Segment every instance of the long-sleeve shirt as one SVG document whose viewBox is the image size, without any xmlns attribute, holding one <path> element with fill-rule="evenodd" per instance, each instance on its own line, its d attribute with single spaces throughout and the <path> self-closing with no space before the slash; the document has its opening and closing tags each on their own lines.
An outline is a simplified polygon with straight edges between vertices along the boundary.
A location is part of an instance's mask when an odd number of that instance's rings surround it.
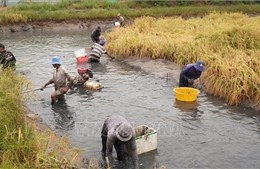
<svg viewBox="0 0 260 169">
<path fill-rule="evenodd" d="M 71 76 L 69 74 L 67 70 L 62 66 L 58 67 L 60 68 L 54 70 L 53 76 L 52 79 L 49 80 L 49 83 L 54 83 L 55 89 L 56 90 L 60 89 L 61 87 L 65 87 L 67 86 L 67 82 L 70 81 L 72 81 L 73 80 Z"/>
<path fill-rule="evenodd" d="M 99 44 L 98 43 L 94 43 L 91 47 L 90 58 L 94 58 L 95 59 L 100 60 L 100 58 L 102 55 L 103 54 L 107 54 L 107 52 L 105 48 Z"/>
<path fill-rule="evenodd" d="M 188 79 L 192 79 L 194 80 L 200 77 L 202 72 L 197 70 L 196 69 L 194 66 L 194 64 L 189 64 L 181 71 L 180 76 L 179 83 L 180 83 L 182 87 L 183 85 L 183 84 L 188 84 Z M 184 85 L 185 86 L 187 85 Z"/>
<path fill-rule="evenodd" d="M 112 162 L 112 153 L 113 147 L 115 143 L 118 139 L 116 136 L 116 128 L 123 122 L 127 123 L 131 126 L 127 120 L 121 116 L 117 115 L 113 115 L 111 116 L 105 120 L 102 131 L 103 136 L 107 136 L 106 148 L 106 154 L 110 162 L 111 160 Z M 137 169 L 139 168 L 138 157 L 136 143 L 136 139 L 135 141 L 136 135 L 133 128 L 133 133 L 132 137 L 129 141 L 125 142 L 124 143 L 129 151 L 129 154 L 133 160 L 134 168 Z"/>
</svg>

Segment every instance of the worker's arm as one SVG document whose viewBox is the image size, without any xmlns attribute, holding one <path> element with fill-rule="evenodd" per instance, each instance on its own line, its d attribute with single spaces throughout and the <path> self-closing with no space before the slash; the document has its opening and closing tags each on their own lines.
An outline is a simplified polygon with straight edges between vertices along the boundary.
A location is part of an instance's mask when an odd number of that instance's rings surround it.
<svg viewBox="0 0 260 169">
<path fill-rule="evenodd" d="M 85 47 L 86 50 L 91 50 L 93 48 L 91 47 Z"/>
<path fill-rule="evenodd" d="M 45 86 L 49 86 L 47 85 L 54 83 L 53 79 L 51 79 L 41 87 L 41 90 L 45 90 L 43 89 L 47 87 Z"/>
<path fill-rule="evenodd" d="M 116 58 L 111 55 L 106 51 L 106 54 L 109 58 L 114 59 Z"/>
<path fill-rule="evenodd" d="M 108 134 L 107 136 L 106 149 L 107 147 L 106 151 L 106 155 L 108 158 L 110 164 L 112 164 L 112 153 L 115 140 L 112 136 Z"/>
<path fill-rule="evenodd" d="M 130 150 L 130 151 L 129 153 L 132 159 L 134 167 L 134 169 L 139 169 L 139 161 L 137 152 L 137 148 L 136 144 L 135 135 L 133 135 L 133 137 L 128 141 L 126 145 L 128 146 L 128 150 Z"/>
</svg>

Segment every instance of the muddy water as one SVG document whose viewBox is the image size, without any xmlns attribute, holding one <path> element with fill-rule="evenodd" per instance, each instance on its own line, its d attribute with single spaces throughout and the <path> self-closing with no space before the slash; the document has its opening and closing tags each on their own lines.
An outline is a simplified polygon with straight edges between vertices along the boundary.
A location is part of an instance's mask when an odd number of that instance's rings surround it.
<svg viewBox="0 0 260 169">
<path fill-rule="evenodd" d="M 176 101 L 172 91 L 178 80 L 172 77 L 171 66 L 160 63 L 159 68 L 152 61 L 149 67 L 151 71 L 145 71 L 137 66 L 131 66 L 122 61 L 115 60 L 111 61 L 104 55 L 99 64 L 87 65 L 94 73 L 94 81 L 99 81 L 105 87 L 101 90 L 96 91 L 80 88 L 66 95 L 66 102 L 51 106 L 50 95 L 54 90 L 50 88 L 36 92 L 37 96 L 36 100 L 28 103 L 28 107 L 39 114 L 42 120 L 61 135 L 67 134 L 71 139 L 73 145 L 85 150 L 84 155 L 87 159 L 94 157 L 100 162 L 101 168 L 104 163 L 100 152 L 101 148 L 100 133 L 103 121 L 111 114 L 119 114 L 127 118 L 133 126 L 145 124 L 158 130 L 158 150 L 140 155 L 140 168 L 151 169 L 156 164 L 158 168 L 165 165 L 168 169 L 177 168 L 260 168 L 260 132 L 259 113 L 249 108 L 228 106 L 223 100 L 208 95 L 202 92 L 195 103 L 185 103 Z M 63 64 L 73 76 L 77 74 L 76 70 L 77 66 L 73 51 L 91 45 L 90 32 L 84 31 L 71 32 L 67 31 L 39 31 L 0 35 L 1 43 L 5 44 L 7 49 L 14 53 L 18 61 L 18 72 L 24 73 L 34 84 L 35 88 L 40 87 L 52 77 L 53 68 L 49 63 L 54 54 L 62 57 Z M 132 168 L 131 159 L 124 163 L 118 163 L 112 168 L 125 169 Z M 194 117 L 194 113 L 202 113 L 200 117 Z M 160 72 L 158 74 L 152 72 Z"/>
</svg>

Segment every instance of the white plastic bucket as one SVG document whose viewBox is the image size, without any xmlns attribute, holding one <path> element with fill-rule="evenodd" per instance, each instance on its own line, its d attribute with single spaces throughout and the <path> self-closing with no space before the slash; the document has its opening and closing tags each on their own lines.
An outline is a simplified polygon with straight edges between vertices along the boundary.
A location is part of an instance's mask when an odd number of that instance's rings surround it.
<svg viewBox="0 0 260 169">
<path fill-rule="evenodd" d="M 84 48 L 74 51 L 76 57 L 77 63 L 81 63 L 89 61 L 88 60 L 88 58 L 85 48 Z"/>
<path fill-rule="evenodd" d="M 120 27 L 120 23 L 119 22 L 115 22 L 115 26 L 116 28 Z"/>
</svg>

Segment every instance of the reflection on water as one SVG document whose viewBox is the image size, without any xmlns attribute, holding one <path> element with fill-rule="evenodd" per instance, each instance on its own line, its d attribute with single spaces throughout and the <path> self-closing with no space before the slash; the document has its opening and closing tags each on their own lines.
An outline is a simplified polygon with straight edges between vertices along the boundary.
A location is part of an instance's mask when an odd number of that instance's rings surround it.
<svg viewBox="0 0 260 169">
<path fill-rule="evenodd" d="M 197 101 L 191 102 L 183 102 L 176 99 L 174 101 L 174 107 L 179 109 L 183 112 L 193 112 L 198 110 L 199 103 Z"/>
<path fill-rule="evenodd" d="M 140 169 L 152 169 L 155 164 L 159 167 L 164 166 L 170 168 L 260 168 L 260 141 L 259 112 L 240 106 L 236 107 L 228 105 L 221 99 L 201 93 L 195 103 L 178 102 L 172 92 L 176 85 L 176 81 L 162 79 L 151 73 L 158 69 L 162 72 L 168 72 L 161 64 L 159 68 L 151 63 L 150 72 L 146 72 L 136 66 L 130 66 L 123 62 L 116 60 L 111 60 L 104 55 L 99 63 L 84 65 L 93 71 L 94 76 L 93 81 L 98 80 L 105 87 L 100 90 L 90 90 L 83 87 L 79 87 L 66 95 L 66 102 L 51 106 L 50 96 L 53 90 L 35 91 L 39 98 L 32 102 L 28 103 L 28 108 L 38 113 L 45 123 L 61 134 L 67 134 L 71 139 L 73 145 L 85 150 L 84 155 L 87 159 L 94 157 L 99 161 L 101 165 L 106 163 L 102 160 L 100 132 L 103 122 L 109 115 L 119 114 L 127 118 L 133 126 L 145 124 L 158 130 L 158 147 L 156 151 L 140 155 Z M 77 75 L 77 65 L 74 51 L 86 46 L 91 46 L 90 31 L 68 31 L 50 32 L 35 31 L 4 35 L 0 34 L 1 42 L 5 44 L 7 49 L 13 52 L 17 59 L 17 71 L 22 73 L 34 83 L 35 89 L 41 86 L 51 77 L 53 72 L 52 68 L 48 63 L 54 55 L 62 55 L 62 62 L 71 75 Z M 116 163 L 114 168 L 123 169 L 131 168 L 132 163 L 129 158 L 126 163 Z"/>
<path fill-rule="evenodd" d="M 107 71 L 107 69 L 105 65 L 101 63 L 97 62 L 92 63 L 88 64 L 91 65 L 89 67 L 91 71 L 95 72 L 106 73 Z M 102 56 L 105 57 L 107 56 Z"/>
<path fill-rule="evenodd" d="M 64 100 L 59 100 L 57 103 L 57 104 L 52 105 L 52 109 L 54 113 L 55 125 L 55 129 L 58 129 L 66 131 L 71 130 L 74 128 L 74 124 L 75 122 L 73 118 L 73 117 L 75 114 L 75 112 L 73 112 Z"/>
</svg>

